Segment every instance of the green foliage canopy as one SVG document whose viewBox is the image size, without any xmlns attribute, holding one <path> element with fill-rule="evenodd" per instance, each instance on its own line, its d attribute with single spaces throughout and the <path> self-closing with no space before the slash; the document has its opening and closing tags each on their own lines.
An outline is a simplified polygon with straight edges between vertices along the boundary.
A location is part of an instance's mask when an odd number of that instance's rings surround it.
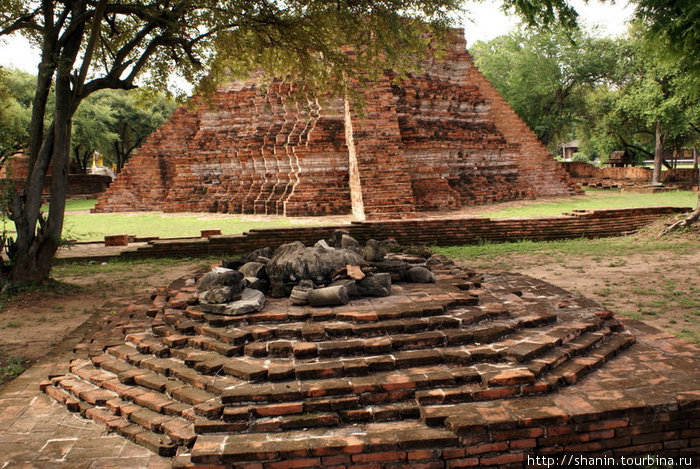
<svg viewBox="0 0 700 469">
<path fill-rule="evenodd" d="M 470 50 L 478 67 L 545 144 L 555 145 L 561 141 L 570 137 L 572 125 L 584 101 L 585 93 L 606 81 L 615 63 L 615 48 L 613 40 L 596 38 L 580 31 L 571 32 L 562 28 L 537 32 L 523 28 L 506 36 L 498 37 L 488 42 L 477 42 Z"/>
<path fill-rule="evenodd" d="M 29 124 L 31 117 L 31 105 L 35 83 L 35 77 L 27 73 L 18 70 L 0 68 L 0 161 L 4 161 L 8 157 L 22 150 L 27 145 Z"/>
<path fill-rule="evenodd" d="M 602 86 L 587 95 L 581 118 L 582 124 L 578 126 L 578 133 L 595 146 L 607 141 L 606 147 L 629 148 L 641 159 L 654 157 L 654 149 L 657 137 L 662 140 L 658 143 L 668 150 L 697 145 L 700 134 L 696 130 L 700 125 L 700 103 L 697 98 L 699 79 L 683 60 L 669 60 L 666 44 L 649 35 L 647 27 L 639 22 L 630 27 L 627 37 L 618 41 L 615 65 L 611 71 L 608 86 Z M 658 123 L 660 135 L 655 135 Z"/>
<path fill-rule="evenodd" d="M 108 143 L 95 146 L 105 159 L 106 163 L 113 164 L 117 167 L 117 172 L 121 169 L 135 149 L 139 147 L 143 141 L 165 121 L 174 110 L 176 106 L 176 101 L 166 94 L 146 88 L 140 88 L 132 91 L 116 90 L 104 90 L 94 96 L 96 104 L 111 108 L 113 121 L 108 125 L 111 136 Z"/>
</svg>

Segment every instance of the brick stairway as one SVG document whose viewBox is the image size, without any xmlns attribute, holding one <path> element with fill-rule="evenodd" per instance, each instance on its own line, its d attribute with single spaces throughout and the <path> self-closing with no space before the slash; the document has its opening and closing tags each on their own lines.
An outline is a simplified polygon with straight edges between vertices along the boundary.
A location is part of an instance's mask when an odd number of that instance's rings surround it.
<svg viewBox="0 0 700 469">
<path fill-rule="evenodd" d="M 348 453 L 372 453 L 395 449 L 460 448 L 453 416 L 462 405 L 549 393 L 574 383 L 635 341 L 608 312 L 586 299 L 537 280 L 516 274 L 479 275 L 442 265 L 437 284 L 397 284 L 391 297 L 356 300 L 345 306 L 325 309 L 289 306 L 287 299 L 269 299 L 263 312 L 237 316 L 205 314 L 193 298 L 194 289 L 181 280 L 154 297 L 152 303 L 132 306 L 118 313 L 104 333 L 76 348 L 84 356 L 71 362 L 67 373 L 58 372 L 40 385 L 44 391 L 73 411 L 78 411 L 163 456 L 179 455 L 173 462 L 176 467 L 263 461 L 271 467 L 288 459 L 322 454 L 327 458 Z"/>
</svg>

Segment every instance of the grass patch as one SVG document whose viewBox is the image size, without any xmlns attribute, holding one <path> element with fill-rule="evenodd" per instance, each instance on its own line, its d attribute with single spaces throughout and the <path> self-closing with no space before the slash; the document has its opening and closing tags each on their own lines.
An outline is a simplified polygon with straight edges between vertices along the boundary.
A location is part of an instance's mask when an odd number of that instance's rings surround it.
<svg viewBox="0 0 700 469">
<path fill-rule="evenodd" d="M 220 229 L 223 234 L 239 234 L 254 228 L 273 228 L 290 226 L 292 222 L 287 218 L 282 217 L 272 220 L 258 220 L 253 222 L 236 217 L 208 218 L 195 216 L 180 216 L 160 213 L 146 214 L 98 214 L 68 213 L 65 218 L 64 227 L 64 237 L 80 241 L 91 241 L 102 240 L 105 235 L 124 234 L 134 235 L 140 237 L 157 236 L 163 238 L 186 237 L 198 237 L 201 230 Z"/>
<path fill-rule="evenodd" d="M 18 376 L 26 369 L 25 367 L 27 360 L 21 356 L 15 356 L 7 354 L 3 351 L 0 350 L 0 382 L 5 382 Z"/>
<path fill-rule="evenodd" d="M 66 207 L 67 212 L 64 224 L 64 238 L 82 241 L 93 241 L 102 240 L 105 235 L 128 234 L 140 237 L 157 236 L 162 238 L 199 236 L 201 229 L 220 229 L 223 234 L 238 234 L 254 228 L 271 228 L 286 227 L 292 224 L 291 219 L 283 217 L 272 217 L 262 220 L 223 215 L 217 215 L 213 219 L 211 214 L 166 214 L 159 212 L 144 214 L 124 213 L 116 214 L 112 213 L 94 214 L 69 212 L 87 211 L 94 207 L 96 200 L 68 200 Z M 690 191 L 672 191 L 646 194 L 596 189 L 587 189 L 585 195 L 544 202 L 526 201 L 519 207 L 498 208 L 498 206 L 485 206 L 482 211 L 474 215 L 495 218 L 518 217 L 538 217 L 553 216 L 579 209 L 606 209 L 659 206 L 675 206 L 694 207 L 697 202 L 697 195 Z M 318 224 L 325 224 L 321 218 Z"/>
<path fill-rule="evenodd" d="M 124 234 L 134 235 L 138 237 L 151 237 L 156 236 L 161 238 L 198 237 L 201 230 L 220 229 L 223 234 L 239 234 L 254 228 L 270 228 L 287 227 L 292 225 L 291 219 L 284 217 L 270 217 L 264 220 L 252 220 L 234 216 L 206 214 L 175 214 L 156 212 L 147 214 L 125 213 L 116 214 L 112 213 L 93 214 L 89 213 L 69 213 L 71 212 L 88 211 L 94 207 L 96 199 L 67 201 L 64 223 L 63 238 L 78 241 L 98 241 L 103 239 L 105 235 Z M 15 230 L 12 222 L 3 218 L 9 230 Z M 42 210 L 47 211 L 49 205 L 43 205 Z M 325 224 L 321 219 L 317 224 Z"/>
<path fill-rule="evenodd" d="M 691 191 L 671 191 L 656 193 L 640 193 L 593 189 L 587 189 L 584 196 L 578 196 L 550 202 L 539 203 L 518 207 L 498 209 L 487 209 L 475 215 L 493 218 L 532 217 L 554 216 L 577 209 L 595 210 L 640 207 L 670 206 L 693 207 L 697 204 L 697 195 Z"/>
<path fill-rule="evenodd" d="M 683 254 L 697 248 L 695 243 L 688 241 L 671 241 L 652 239 L 641 239 L 633 237 L 617 237 L 611 238 L 589 239 L 585 238 L 549 241 L 535 241 L 525 240 L 509 243 L 485 243 L 474 245 L 468 245 L 441 247 L 433 247 L 434 252 L 456 259 L 473 259 L 486 260 L 498 258 L 506 255 L 543 253 L 554 258 L 562 258 L 561 261 L 565 263 L 567 256 L 576 255 L 599 257 L 622 256 L 633 253 L 663 251 Z"/>
<path fill-rule="evenodd" d="M 145 269 L 151 273 L 155 273 L 166 268 L 194 262 L 200 263 L 205 266 L 213 261 L 221 260 L 221 256 L 213 256 L 193 259 L 191 258 L 157 258 L 135 259 L 114 258 L 102 263 L 98 263 L 94 261 L 80 262 L 62 264 L 55 266 L 52 270 L 52 275 L 55 278 L 74 277 L 86 277 L 101 273 L 128 272 L 131 274 L 136 266 Z"/>
<path fill-rule="evenodd" d="M 83 200 L 70 200 L 66 201 L 66 211 L 82 211 L 91 210 L 95 205 L 97 201 L 96 199 L 85 199 Z M 42 206 L 41 210 L 48 211 L 49 206 L 46 204 Z"/>
<path fill-rule="evenodd" d="M 584 296 L 596 295 L 599 303 L 618 314 L 634 319 L 646 321 L 692 343 L 700 344 L 700 289 L 694 272 L 700 272 L 693 264 L 688 264 L 690 257 L 700 251 L 700 238 L 690 232 L 676 236 L 658 237 L 656 228 L 651 227 L 636 234 L 625 237 L 594 239 L 577 239 L 550 241 L 522 241 L 510 243 L 492 243 L 432 248 L 436 253 L 443 254 L 473 268 L 488 270 L 536 270 L 542 266 L 553 266 L 543 270 L 561 272 L 567 289 L 574 292 L 577 285 L 575 276 L 583 274 L 596 280 L 583 292 Z M 638 266 L 640 262 L 647 266 L 640 270 Z"/>
<path fill-rule="evenodd" d="M 687 328 L 683 328 L 678 335 L 681 338 L 689 342 L 700 345 L 700 332 L 697 328 L 691 329 Z"/>
</svg>

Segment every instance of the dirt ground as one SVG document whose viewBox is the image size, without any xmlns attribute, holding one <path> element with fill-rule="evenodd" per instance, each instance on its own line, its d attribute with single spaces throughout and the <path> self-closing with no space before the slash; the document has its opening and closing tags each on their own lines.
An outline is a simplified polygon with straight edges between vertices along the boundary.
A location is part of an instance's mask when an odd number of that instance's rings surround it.
<svg viewBox="0 0 700 469">
<path fill-rule="evenodd" d="M 11 379 L 23 369 L 47 354 L 51 348 L 62 341 L 65 337 L 82 324 L 101 306 L 111 299 L 150 294 L 155 288 L 164 286 L 206 264 L 205 260 L 198 262 L 152 263 L 123 265 L 114 268 L 97 264 L 81 268 L 68 266 L 55 269 L 54 274 L 58 281 L 44 287 L 18 294 L 0 304 L 0 384 Z"/>
<path fill-rule="evenodd" d="M 700 345 L 700 226 L 666 241 L 684 246 L 680 251 L 659 250 L 615 255 L 563 255 L 559 252 L 526 254 L 511 254 L 492 261 L 459 261 L 461 265 L 476 270 L 507 270 L 524 274 L 546 281 L 570 291 L 579 293 L 598 302 L 616 314 L 643 321 L 655 327 Z M 659 231 L 667 224 L 662 222 L 651 228 L 643 237 L 657 237 Z"/>
<path fill-rule="evenodd" d="M 487 261 L 477 260 L 459 262 L 473 270 L 506 270 L 518 272 L 538 278 L 596 300 L 615 313 L 638 319 L 690 341 L 700 344 L 700 229 L 678 239 L 686 248 L 677 252 L 661 250 L 619 255 L 563 255 L 559 252 L 528 254 L 511 254 Z M 163 261 L 126 264 L 61 265 L 54 270 L 54 276 L 59 282 L 48 287 L 21 293 L 0 304 L 0 384 L 11 379 L 32 363 L 49 353 L 51 349 L 90 317 L 95 310 L 111 299 L 146 294 L 214 261 L 211 260 L 190 261 Z"/>
<path fill-rule="evenodd" d="M 551 283 L 570 291 L 580 293 L 602 304 L 615 313 L 638 319 L 690 341 L 700 344 L 700 250 L 690 254 L 636 254 L 607 259 L 594 260 L 586 256 L 571 256 L 563 263 L 556 260 L 543 261 L 540 255 L 515 255 L 508 258 L 510 269 Z"/>
</svg>

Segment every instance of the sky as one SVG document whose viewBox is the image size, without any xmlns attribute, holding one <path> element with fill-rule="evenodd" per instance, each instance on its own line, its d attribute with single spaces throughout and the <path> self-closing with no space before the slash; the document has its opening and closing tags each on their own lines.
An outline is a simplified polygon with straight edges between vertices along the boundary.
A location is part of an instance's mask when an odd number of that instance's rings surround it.
<svg viewBox="0 0 700 469">
<path fill-rule="evenodd" d="M 465 0 L 464 4 L 467 11 L 467 17 L 463 24 L 468 48 L 478 40 L 487 41 L 516 29 L 519 23 L 519 17 L 505 14 L 500 10 L 500 2 L 492 0 L 487 0 L 480 2 L 473 0 Z M 579 14 L 580 25 L 591 32 L 593 28 L 599 29 L 597 34 L 605 36 L 618 36 L 625 32 L 627 24 L 634 12 L 634 6 L 629 4 L 626 0 L 619 0 L 614 3 L 601 3 L 595 0 L 586 3 L 582 0 L 571 0 L 570 2 Z"/>
<path fill-rule="evenodd" d="M 467 12 L 466 18 L 461 26 L 464 27 L 468 47 L 480 40 L 486 41 L 507 33 L 518 27 L 519 21 L 517 17 L 504 14 L 500 9 L 500 2 L 493 0 L 486 0 L 479 2 L 472 0 L 465 0 L 464 4 Z M 582 26 L 589 30 L 597 26 L 599 35 L 615 36 L 624 33 L 626 27 L 626 23 L 632 16 L 634 9 L 626 0 L 618 0 L 615 4 L 607 3 L 602 4 L 594 0 L 587 4 L 582 0 L 571 0 L 572 4 L 579 13 Z M 17 68 L 35 74 L 37 70 L 38 60 L 38 51 L 32 48 L 24 38 L 18 37 L 12 37 L 5 41 L 0 40 L 0 65 Z"/>
</svg>

